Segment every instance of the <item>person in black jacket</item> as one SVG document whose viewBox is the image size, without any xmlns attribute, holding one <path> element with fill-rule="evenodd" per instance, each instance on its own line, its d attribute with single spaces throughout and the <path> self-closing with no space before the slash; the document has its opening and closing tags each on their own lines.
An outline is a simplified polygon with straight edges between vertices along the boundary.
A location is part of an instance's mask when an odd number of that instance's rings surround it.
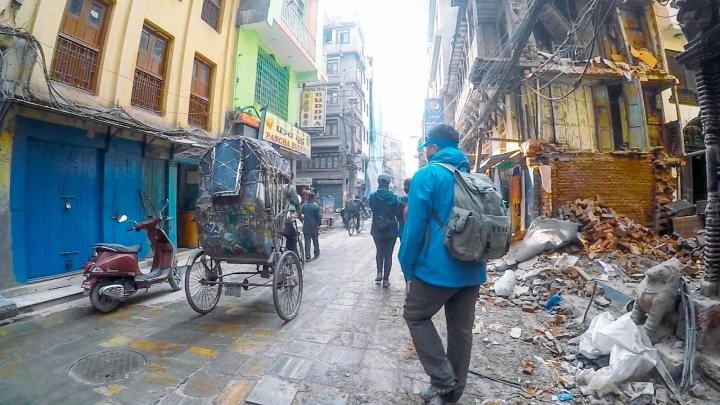
<svg viewBox="0 0 720 405">
<path fill-rule="evenodd" d="M 398 235 L 398 198 L 393 192 L 389 191 L 389 186 L 392 178 L 386 174 L 382 174 L 378 176 L 378 190 L 371 194 L 369 198 L 369 204 L 372 211 L 373 219 L 371 228 L 371 232 L 376 248 L 376 256 L 377 272 L 376 283 L 382 282 L 382 287 L 387 288 L 390 286 L 389 277 L 392 265 L 392 255 Z"/>
<path fill-rule="evenodd" d="M 307 261 L 311 260 L 310 253 L 310 243 L 312 242 L 314 246 L 314 257 L 318 258 L 320 254 L 319 243 L 319 230 L 322 219 L 322 211 L 318 204 L 315 201 L 315 194 L 311 192 L 308 196 L 308 200 L 302 207 L 301 211 L 303 222 L 304 245 L 306 260 Z"/>
</svg>

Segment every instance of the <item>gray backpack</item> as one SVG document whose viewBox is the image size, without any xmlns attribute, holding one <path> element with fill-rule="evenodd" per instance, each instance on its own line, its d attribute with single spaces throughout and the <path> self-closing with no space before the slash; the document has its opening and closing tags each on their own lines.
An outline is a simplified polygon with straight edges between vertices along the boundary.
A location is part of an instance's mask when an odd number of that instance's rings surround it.
<svg viewBox="0 0 720 405">
<path fill-rule="evenodd" d="M 497 191 L 489 177 L 483 174 L 462 172 L 451 165 L 439 163 L 432 163 L 450 171 L 453 175 L 455 180 L 454 189 L 454 204 L 451 215 L 447 225 L 443 225 L 435 212 L 430 213 L 445 235 L 444 244 L 453 257 L 461 261 L 478 261 L 500 259 L 509 251 L 511 240 L 511 226 L 510 219 L 501 194 Z"/>
</svg>

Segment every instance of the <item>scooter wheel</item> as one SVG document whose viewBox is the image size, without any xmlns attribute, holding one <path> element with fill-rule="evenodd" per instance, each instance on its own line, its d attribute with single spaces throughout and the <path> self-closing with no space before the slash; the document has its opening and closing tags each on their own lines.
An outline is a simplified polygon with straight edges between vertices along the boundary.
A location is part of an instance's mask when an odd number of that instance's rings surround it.
<svg viewBox="0 0 720 405">
<path fill-rule="evenodd" d="M 181 280 L 180 272 L 179 268 L 176 267 L 172 269 L 171 273 L 168 278 L 169 285 L 170 285 L 173 291 L 178 291 L 182 289 L 181 284 L 180 286 Z"/>
<path fill-rule="evenodd" d="M 104 313 L 110 312 L 114 310 L 119 306 L 120 300 L 115 299 L 105 296 L 100 295 L 99 291 L 103 287 L 113 284 L 112 280 L 100 280 L 95 283 L 89 294 L 91 305 L 97 310 Z"/>
</svg>

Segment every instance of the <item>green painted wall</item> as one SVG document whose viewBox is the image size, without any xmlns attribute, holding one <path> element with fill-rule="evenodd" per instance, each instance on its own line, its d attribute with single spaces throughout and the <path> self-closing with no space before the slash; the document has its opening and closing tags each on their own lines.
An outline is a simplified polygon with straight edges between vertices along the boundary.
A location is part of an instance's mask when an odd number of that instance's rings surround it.
<svg viewBox="0 0 720 405">
<path fill-rule="evenodd" d="M 289 88 L 288 95 L 289 93 L 288 108 L 288 122 L 292 124 L 299 124 L 300 118 L 300 95 L 298 91 L 299 88 L 298 73 L 290 69 L 289 80 Z"/>
<path fill-rule="evenodd" d="M 261 107 L 255 100 L 255 87 L 257 72 L 258 48 L 260 47 L 268 52 L 272 53 L 260 40 L 259 36 L 255 31 L 238 28 L 238 38 L 235 85 L 233 108 L 238 109 L 252 105 L 256 107 L 259 111 Z M 303 76 L 290 69 L 289 80 L 288 122 L 293 123 L 299 122 L 300 95 L 298 90 L 301 82 L 300 76 Z"/>
<path fill-rule="evenodd" d="M 235 87 L 233 104 L 233 108 L 237 109 L 252 105 L 255 105 L 254 96 L 256 77 L 258 50 L 260 43 L 257 33 L 253 31 L 239 28 L 237 45 L 235 77 Z"/>
</svg>

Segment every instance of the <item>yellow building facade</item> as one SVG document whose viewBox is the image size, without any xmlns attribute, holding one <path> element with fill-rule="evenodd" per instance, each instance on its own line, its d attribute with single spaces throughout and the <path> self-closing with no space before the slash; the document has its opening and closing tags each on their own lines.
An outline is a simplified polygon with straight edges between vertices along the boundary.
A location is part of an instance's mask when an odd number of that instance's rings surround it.
<svg viewBox="0 0 720 405">
<path fill-rule="evenodd" d="M 191 219 L 198 190 L 197 160 L 212 139 L 222 133 L 226 112 L 232 105 L 237 28 L 234 23 L 238 0 L 0 0 L 0 207 L 0 226 L 7 231 L 0 235 L 0 260 L 9 264 L 0 269 L 0 288 L 62 276 L 80 269 L 94 243 L 107 242 L 141 246 L 140 259 L 153 255 L 145 233 L 127 233 L 127 225 L 116 221 L 122 214 L 135 221 L 161 212 L 170 218 L 163 226 L 174 244 L 196 226 Z M 36 246 L 44 246 L 42 255 L 35 253 Z M 191 239 L 178 247 L 193 247 Z"/>
<path fill-rule="evenodd" d="M 208 119 L 206 125 L 201 125 L 202 120 L 195 120 L 194 124 L 211 133 L 222 133 L 223 112 L 231 103 L 231 87 L 223 84 L 232 82 L 236 30 L 233 22 L 238 0 L 135 0 L 131 1 L 73 0 L 48 0 L 26 1 L 20 7 L 12 0 L 0 0 L 0 8 L 6 10 L 0 23 L 27 30 L 42 44 L 48 65 L 64 61 L 72 66 L 74 53 L 96 51 L 96 70 L 91 76 L 89 84 L 74 85 L 75 78 L 83 72 L 72 72 L 74 66 L 65 69 L 70 76 L 64 80 L 55 75 L 58 87 L 67 97 L 76 102 L 110 108 L 121 106 L 137 118 L 154 124 L 185 127 L 189 125 L 191 91 L 195 60 L 200 61 L 210 68 L 207 95 Z M 152 93 L 160 91 L 159 103 L 137 101 L 143 97 L 132 97 L 138 81 L 139 44 L 146 39 L 148 31 L 164 41 L 161 70 L 153 76 L 161 78 L 146 86 L 151 99 L 157 99 Z M 45 88 L 45 78 L 41 69 L 34 69 L 31 82 L 40 90 Z M 75 27 L 83 23 L 87 26 L 97 25 L 97 33 L 86 34 L 85 42 L 81 37 L 86 33 Z M 80 23 L 69 21 L 79 10 Z M 57 73 L 58 67 L 48 66 Z"/>
</svg>

